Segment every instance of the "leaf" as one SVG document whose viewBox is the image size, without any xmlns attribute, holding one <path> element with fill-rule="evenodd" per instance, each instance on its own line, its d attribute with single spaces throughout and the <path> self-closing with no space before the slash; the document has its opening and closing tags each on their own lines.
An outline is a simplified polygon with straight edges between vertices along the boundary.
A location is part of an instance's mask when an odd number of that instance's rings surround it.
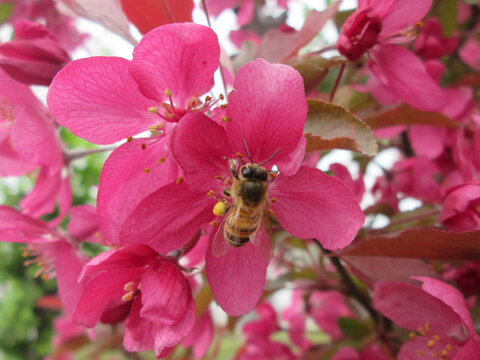
<svg viewBox="0 0 480 360">
<path fill-rule="evenodd" d="M 195 307 L 196 313 L 196 317 L 197 319 L 201 317 L 206 310 L 207 310 L 210 303 L 213 299 L 213 296 L 210 287 L 206 282 L 197 294 L 196 293 L 195 299 L 196 309 Z"/>
<path fill-rule="evenodd" d="M 369 335 L 371 331 L 368 326 L 367 326 L 362 322 L 354 318 L 344 317 L 338 317 L 337 322 L 339 327 L 342 332 L 347 338 L 355 340 L 360 340 L 364 338 Z"/>
<path fill-rule="evenodd" d="M 457 26 L 457 19 L 458 3 L 457 5 L 458 0 L 450 0 L 448 1 L 443 1 L 437 2 L 435 10 L 435 15 L 440 21 L 442 25 L 443 31 L 443 36 L 452 36 Z"/>
<path fill-rule="evenodd" d="M 13 4 L 11 3 L 5 2 L 7 3 L 1 3 L 0 6 L 0 23 L 3 23 L 9 19 L 12 13 L 13 8 Z"/>
<path fill-rule="evenodd" d="M 350 10 L 340 11 L 336 14 L 334 18 L 334 22 L 336 26 L 339 31 L 340 32 L 343 25 L 347 19 L 349 17 L 353 14 L 356 9 L 352 9 Z"/>
<path fill-rule="evenodd" d="M 145 34 L 151 30 L 161 25 L 168 24 L 174 22 L 192 22 L 192 13 L 194 6 L 193 0 L 121 0 L 122 7 L 127 17 L 138 29 L 143 34 Z"/>
<path fill-rule="evenodd" d="M 334 97 L 333 102 L 337 105 L 347 108 L 350 112 L 356 113 L 367 108 L 371 107 L 376 104 L 376 103 L 372 96 L 368 93 L 361 92 L 355 89 L 351 86 L 343 86 L 337 90 Z"/>
<path fill-rule="evenodd" d="M 347 63 L 346 59 L 342 57 L 337 57 L 328 59 L 320 56 L 299 56 L 286 63 L 295 68 L 301 75 L 304 81 L 305 93 L 308 94 L 315 89 L 326 76 L 330 68 Z"/>
<path fill-rule="evenodd" d="M 337 12 L 341 1 L 336 2 L 320 13 L 312 9 L 307 16 L 304 25 L 299 31 L 291 32 L 285 32 L 278 29 L 269 30 L 264 36 L 257 53 L 257 56 L 273 63 L 278 62 L 282 62 L 294 56 L 299 50 L 310 42 L 320 31 L 329 19 L 330 20 Z"/>
<path fill-rule="evenodd" d="M 350 246 L 338 253 L 341 256 L 364 256 L 402 258 L 430 259 L 447 260 L 480 260 L 480 231 L 460 233 L 446 231 L 434 228 L 427 228 L 425 229 L 411 229 L 391 237 L 383 236 L 372 237 L 367 239 L 355 242 Z"/>
<path fill-rule="evenodd" d="M 306 135 L 307 143 L 307 152 L 322 150 L 343 149 L 354 151 L 370 156 L 375 155 L 378 149 L 376 140 L 371 130 L 366 124 L 344 108 L 340 106 L 321 101 L 312 100 L 308 100 L 308 113 L 304 131 Z"/>
<path fill-rule="evenodd" d="M 374 116 L 364 119 L 365 123 L 373 129 L 399 125 L 424 125 L 441 126 L 451 128 L 455 128 L 459 126 L 456 122 L 445 116 L 439 113 L 434 112 L 422 111 L 415 109 L 410 106 L 402 103 L 400 106 Z"/>
</svg>

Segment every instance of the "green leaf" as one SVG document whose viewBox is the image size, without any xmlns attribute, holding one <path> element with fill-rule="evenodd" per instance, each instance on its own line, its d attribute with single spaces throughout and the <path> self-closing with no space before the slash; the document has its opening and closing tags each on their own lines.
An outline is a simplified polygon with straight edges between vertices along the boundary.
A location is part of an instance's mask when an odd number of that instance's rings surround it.
<svg viewBox="0 0 480 360">
<path fill-rule="evenodd" d="M 351 112 L 355 113 L 370 107 L 376 103 L 373 98 L 370 94 L 362 92 L 356 90 L 350 86 L 344 86 L 338 89 L 333 100 L 335 104 L 346 108 Z"/>
<path fill-rule="evenodd" d="M 13 10 L 13 3 L 9 3 L 7 2 L 5 3 L 1 3 L 0 6 L 0 23 L 3 23 L 9 19 Z"/>
<path fill-rule="evenodd" d="M 459 126 L 459 124 L 451 119 L 439 113 L 417 110 L 405 104 L 401 104 L 401 105 L 393 109 L 386 111 L 374 116 L 364 119 L 365 123 L 373 129 L 399 125 L 422 125 L 441 126 L 451 128 L 455 128 Z"/>
<path fill-rule="evenodd" d="M 376 140 L 370 128 L 362 121 L 356 117 L 346 109 L 340 106 L 321 101 L 313 100 L 308 100 L 308 112 L 307 119 L 304 130 L 307 140 L 307 152 L 322 150 L 343 149 L 354 151 L 365 155 L 372 156 L 376 154 L 378 147 Z"/>
<path fill-rule="evenodd" d="M 443 30 L 443 35 L 449 37 L 447 36 L 452 36 L 457 26 L 457 18 L 458 0 L 450 0 L 446 1 L 441 1 L 437 2 L 435 10 L 436 17 L 440 20 Z"/>
<path fill-rule="evenodd" d="M 358 320 L 354 318 L 344 317 L 338 317 L 337 322 L 339 327 L 342 332 L 347 338 L 355 340 L 360 340 L 364 338 L 369 335 L 371 331 L 365 324 Z"/>
<path fill-rule="evenodd" d="M 295 68 L 301 75 L 304 81 L 305 91 L 307 95 L 318 86 L 326 76 L 330 68 L 347 63 L 346 59 L 342 57 L 337 57 L 328 59 L 321 56 L 300 56 L 286 63 Z"/>
</svg>

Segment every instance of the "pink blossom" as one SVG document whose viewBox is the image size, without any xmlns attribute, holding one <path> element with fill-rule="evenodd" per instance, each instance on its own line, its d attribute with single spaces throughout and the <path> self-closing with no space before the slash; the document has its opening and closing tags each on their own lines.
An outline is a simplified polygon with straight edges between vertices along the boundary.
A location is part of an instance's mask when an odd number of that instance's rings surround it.
<svg viewBox="0 0 480 360">
<path fill-rule="evenodd" d="M 352 192 L 355 196 L 358 202 L 360 203 L 363 197 L 365 190 L 365 185 L 363 179 L 363 173 L 358 174 L 358 178 L 354 180 L 351 175 L 347 168 L 340 164 L 336 163 L 329 166 L 331 167 L 328 169 L 333 172 L 335 176 L 341 180 Z"/>
<path fill-rule="evenodd" d="M 480 181 L 475 181 L 452 187 L 446 192 L 441 215 L 439 220 L 447 229 L 455 231 L 472 231 L 480 229 L 480 214 L 479 210 L 480 204 Z"/>
<path fill-rule="evenodd" d="M 262 337 L 269 338 L 272 334 L 278 330 L 277 317 L 275 309 L 267 302 L 263 302 L 265 303 L 260 304 L 255 308 L 255 312 L 258 316 L 258 318 L 245 324 L 242 329 L 243 333 L 248 337 Z"/>
<path fill-rule="evenodd" d="M 337 43 L 338 51 L 352 61 L 356 61 L 368 50 L 370 60 L 369 65 L 372 73 L 378 80 L 381 85 L 389 89 L 392 94 L 397 98 L 420 110 L 439 111 L 445 106 L 445 95 L 441 88 L 433 81 L 427 73 L 423 64 L 416 56 L 404 48 L 394 44 L 407 41 L 411 38 L 412 29 L 426 14 L 432 5 L 432 0 L 413 1 L 409 0 L 390 0 L 379 2 L 368 0 L 359 1 L 359 7 L 345 22 Z M 409 76 L 405 77 L 406 72 Z"/>
<path fill-rule="evenodd" d="M 342 334 L 338 325 L 338 317 L 352 317 L 353 315 L 352 311 L 346 306 L 342 295 L 336 291 L 314 291 L 310 297 L 309 301 L 310 309 L 310 314 L 320 328 L 334 339 L 341 338 Z"/>
<path fill-rule="evenodd" d="M 124 243 L 137 242 L 139 238 L 159 251 L 164 252 L 179 248 L 204 224 L 213 220 L 218 224 L 222 220 L 213 215 L 212 210 L 218 199 L 223 197 L 223 190 L 232 180 L 231 170 L 225 158 L 235 159 L 239 165 L 241 159 L 248 159 L 245 143 L 246 141 L 253 163 L 259 163 L 267 159 L 278 150 L 273 161 L 265 165 L 269 171 L 275 163 L 281 174 L 269 186 L 268 199 L 277 218 L 284 228 L 293 235 L 305 239 L 314 237 L 319 239 L 325 247 L 332 249 L 343 248 L 351 242 L 364 221 L 364 217 L 352 193 L 337 179 L 325 175 L 319 170 L 301 166 L 305 145 L 303 130 L 307 110 L 302 79 L 296 71 L 286 65 L 273 65 L 259 59 L 244 66 L 237 74 L 227 109 L 227 123 L 221 125 L 202 114 L 187 114 L 176 127 L 171 142 L 172 153 L 184 172 L 184 181 L 164 186 L 143 200 L 125 222 L 120 237 Z M 206 274 L 215 297 L 224 310 L 233 316 L 248 312 L 255 305 L 263 290 L 270 251 L 270 242 L 263 231 L 256 246 L 250 243 L 239 248 L 228 247 L 225 256 L 213 256 L 210 244 L 206 257 Z M 185 210 L 185 204 L 189 204 L 189 211 Z M 215 228 L 212 237 L 217 233 Z"/>
<path fill-rule="evenodd" d="M 480 68 L 480 45 L 475 37 L 471 35 L 465 42 L 459 51 L 459 55 L 463 62 L 472 68 L 472 69 L 477 70 Z"/>
<path fill-rule="evenodd" d="M 193 354 L 196 359 L 202 359 L 206 355 L 211 344 L 214 336 L 214 325 L 210 314 L 207 310 L 196 322 L 190 333 L 186 336 L 182 342 L 182 346 L 189 347 L 193 347 Z"/>
<path fill-rule="evenodd" d="M 125 327 L 124 346 L 127 351 L 141 351 L 155 349 L 158 358 L 165 356 L 170 352 L 172 347 L 181 341 L 191 330 L 195 322 L 195 305 L 189 283 L 175 259 L 158 254 L 148 246 L 140 244 L 135 244 L 128 247 L 108 251 L 97 256 L 85 265 L 80 275 L 79 282 L 84 285 L 84 291 L 75 309 L 74 316 L 74 322 L 91 328 L 100 321 L 104 320 L 106 310 L 124 307 L 128 316 Z"/>
<path fill-rule="evenodd" d="M 405 343 L 396 357 L 400 360 L 413 359 L 418 358 L 418 353 L 424 356 L 444 358 L 448 360 L 453 359 L 474 359 L 480 352 L 480 339 L 476 332 L 465 300 L 457 289 L 441 281 L 424 277 L 415 278 L 423 283 L 421 288 L 410 284 L 386 282 L 376 284 L 373 301 L 374 307 L 398 325 L 413 331 L 410 336 L 412 340 Z"/>
<path fill-rule="evenodd" d="M 292 291 L 291 302 L 289 306 L 283 311 L 282 316 L 283 320 L 287 321 L 288 325 L 288 329 L 289 337 L 294 345 L 298 346 L 302 352 L 307 349 L 311 346 L 311 342 L 307 339 L 305 335 L 306 329 L 306 324 L 307 310 L 304 302 L 303 297 L 302 291 L 296 289 Z"/>
<path fill-rule="evenodd" d="M 377 344 L 369 344 L 359 351 L 350 346 L 345 346 L 340 349 L 332 358 L 332 360 L 388 360 L 389 358 L 381 349 Z"/>
<path fill-rule="evenodd" d="M 0 44 L 0 65 L 4 71 L 8 73 L 11 77 L 19 81 L 27 84 L 50 85 L 51 81 L 58 71 L 70 61 L 70 58 L 66 51 L 59 45 L 54 35 L 43 25 L 39 23 L 34 23 L 27 20 L 19 20 L 15 26 L 15 40 Z"/>
<path fill-rule="evenodd" d="M 132 61 L 114 57 L 94 57 L 71 62 L 58 74 L 52 83 L 47 98 L 48 105 L 58 123 L 68 128 L 76 135 L 94 143 L 103 144 L 112 143 L 150 129 L 153 125 L 161 129 L 166 121 L 176 122 L 187 112 L 201 110 L 201 104 L 197 97 L 209 91 L 213 84 L 213 75 L 218 66 L 219 56 L 219 47 L 217 38 L 214 32 L 208 28 L 197 24 L 185 23 L 164 25 L 146 34 L 135 48 Z"/>
<path fill-rule="evenodd" d="M 437 58 L 453 53 L 458 45 L 459 39 L 455 37 L 443 37 L 442 32 L 442 26 L 439 20 L 435 18 L 429 18 L 424 21 L 421 34 L 414 43 L 414 51 L 424 59 Z"/>
</svg>

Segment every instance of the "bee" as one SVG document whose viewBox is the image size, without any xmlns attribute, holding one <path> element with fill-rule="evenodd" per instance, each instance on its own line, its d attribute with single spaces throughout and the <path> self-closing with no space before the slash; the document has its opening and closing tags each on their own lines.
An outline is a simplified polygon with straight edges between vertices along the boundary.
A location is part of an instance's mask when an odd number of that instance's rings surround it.
<svg viewBox="0 0 480 360">
<path fill-rule="evenodd" d="M 271 228 L 269 220 L 268 199 L 267 200 L 269 182 L 274 178 L 275 173 L 269 172 L 262 165 L 266 163 L 278 153 L 279 149 L 265 161 L 257 164 L 253 162 L 245 142 L 246 149 L 251 162 L 252 163 L 242 164 L 238 171 L 236 166 L 230 159 L 230 167 L 233 177 L 233 181 L 230 188 L 224 190 L 224 194 L 233 200 L 230 206 L 224 210 L 225 217 L 218 229 L 214 239 L 212 247 L 213 253 L 217 257 L 222 256 L 233 247 L 240 247 L 245 245 L 250 242 L 257 247 L 261 241 L 263 237 L 270 237 L 271 242 Z"/>
</svg>

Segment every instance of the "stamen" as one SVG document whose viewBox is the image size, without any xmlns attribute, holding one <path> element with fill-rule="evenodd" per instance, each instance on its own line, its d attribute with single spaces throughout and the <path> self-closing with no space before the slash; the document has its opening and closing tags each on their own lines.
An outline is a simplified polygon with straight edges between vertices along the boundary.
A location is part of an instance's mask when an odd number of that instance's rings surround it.
<svg viewBox="0 0 480 360">
<path fill-rule="evenodd" d="M 149 113 L 153 114 L 157 114 L 158 112 L 158 108 L 156 107 L 149 107 L 148 110 Z"/>
<path fill-rule="evenodd" d="M 168 89 L 167 90 L 166 88 L 164 92 L 167 97 L 171 97 L 172 96 L 172 92 Z"/>
<path fill-rule="evenodd" d="M 124 287 L 124 291 L 132 291 L 134 290 L 134 286 L 135 284 L 133 281 L 131 282 L 126 283 Z"/>
<path fill-rule="evenodd" d="M 213 190 L 209 190 L 206 195 L 210 197 L 213 197 L 214 193 L 214 191 Z"/>
<path fill-rule="evenodd" d="M 133 291 L 129 291 L 129 292 L 122 296 L 122 301 L 126 302 L 132 300 L 134 293 Z"/>
<path fill-rule="evenodd" d="M 176 184 L 180 184 L 183 180 L 183 178 L 181 175 L 180 177 L 176 179 Z"/>
<path fill-rule="evenodd" d="M 273 209 L 268 209 L 268 213 L 270 217 L 274 217 L 275 215 L 275 213 Z"/>
<path fill-rule="evenodd" d="M 269 200 L 273 203 L 277 202 L 278 199 L 275 197 L 274 197 Z"/>
<path fill-rule="evenodd" d="M 210 226 L 214 227 L 213 228 L 217 226 L 219 224 L 217 222 L 213 221 L 211 221 L 210 224 Z"/>
<path fill-rule="evenodd" d="M 227 106 L 227 104 L 221 104 L 220 107 L 223 111 Z"/>
<path fill-rule="evenodd" d="M 241 152 L 236 152 L 235 155 L 236 157 L 240 158 L 240 159 L 244 157 L 243 154 L 239 153 Z"/>
<path fill-rule="evenodd" d="M 157 132 L 158 128 L 157 130 L 157 125 L 152 125 L 149 127 L 149 131 L 152 133 L 153 133 Z"/>
<path fill-rule="evenodd" d="M 128 143 L 129 142 L 130 142 L 134 139 L 132 138 L 134 137 L 130 136 L 126 138 Z"/>
<path fill-rule="evenodd" d="M 429 340 L 427 343 L 427 345 L 428 349 L 429 349 L 431 350 L 435 344 L 435 341 L 433 340 Z"/>
<path fill-rule="evenodd" d="M 220 201 L 216 203 L 213 209 L 213 211 L 214 215 L 219 216 L 221 216 L 225 214 L 226 210 L 226 204 L 222 201 Z"/>
<path fill-rule="evenodd" d="M 222 175 L 217 175 L 213 177 L 216 179 L 222 180 L 221 179 L 224 177 Z"/>
<path fill-rule="evenodd" d="M 146 149 L 147 145 L 144 143 L 141 144 L 141 149 L 144 150 Z"/>
<path fill-rule="evenodd" d="M 149 168 L 145 168 L 144 171 L 145 174 L 147 174 L 152 170 Z"/>
<path fill-rule="evenodd" d="M 167 158 L 163 157 L 158 160 L 158 164 L 161 164 L 165 162 L 167 160 L 165 159 Z"/>
<path fill-rule="evenodd" d="M 224 100 L 224 96 L 221 92 L 219 95 L 219 99 L 222 100 Z"/>
</svg>

